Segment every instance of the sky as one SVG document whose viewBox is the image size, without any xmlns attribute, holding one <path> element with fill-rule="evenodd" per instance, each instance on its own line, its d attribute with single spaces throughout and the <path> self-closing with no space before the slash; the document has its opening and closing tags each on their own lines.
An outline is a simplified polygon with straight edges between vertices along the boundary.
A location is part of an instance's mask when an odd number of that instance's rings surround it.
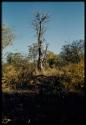
<svg viewBox="0 0 86 125">
<path fill-rule="evenodd" d="M 34 20 L 34 14 L 38 11 L 46 13 L 48 13 L 50 18 L 46 25 L 46 32 L 44 36 L 47 44 L 48 43 L 49 44 L 48 49 L 52 51 L 57 54 L 60 53 L 62 47 L 66 42 L 64 41 L 71 42 L 74 40 L 78 40 L 83 39 L 84 41 L 84 2 L 2 2 L 2 23 L 11 28 L 15 35 L 15 38 L 12 46 L 8 46 L 8 47 L 4 49 L 3 53 L 7 54 L 9 52 L 19 52 L 25 54 L 29 53 L 28 52 L 28 46 L 35 42 L 36 42 L 36 38 L 35 31 L 32 25 L 32 21 Z"/>
</svg>

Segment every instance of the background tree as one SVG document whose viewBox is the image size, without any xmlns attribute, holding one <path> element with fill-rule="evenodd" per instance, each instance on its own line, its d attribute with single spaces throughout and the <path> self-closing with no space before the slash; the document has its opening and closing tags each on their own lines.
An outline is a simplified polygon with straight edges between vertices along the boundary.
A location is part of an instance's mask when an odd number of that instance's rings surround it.
<svg viewBox="0 0 86 125">
<path fill-rule="evenodd" d="M 4 25 L 2 25 L 2 49 L 3 49 L 9 45 L 11 45 L 13 41 L 14 37 L 14 33 L 12 32 L 10 28 Z"/>
<path fill-rule="evenodd" d="M 26 57 L 20 53 L 9 53 L 7 56 L 7 64 L 12 65 L 13 65 L 18 68 L 20 67 L 23 68 L 26 66 L 24 65 L 29 65 L 29 61 L 28 57 Z"/>
<path fill-rule="evenodd" d="M 29 52 L 28 57 L 30 61 L 34 63 L 34 64 L 36 68 L 37 63 L 38 53 L 38 44 L 37 43 L 33 43 L 33 44 L 29 46 Z"/>
<path fill-rule="evenodd" d="M 14 64 L 16 66 L 22 64 L 23 57 L 21 53 L 9 53 L 7 56 L 7 63 L 10 64 Z"/>
<path fill-rule="evenodd" d="M 63 62 L 65 62 L 65 64 L 73 63 L 77 63 L 77 65 L 80 61 L 80 60 L 84 54 L 84 41 L 82 40 L 78 40 L 80 41 L 73 41 L 72 43 L 64 45 L 62 49 L 62 52 L 60 53 L 61 59 L 62 57 Z"/>
<path fill-rule="evenodd" d="M 48 19 L 48 15 L 46 14 L 40 13 L 38 12 L 35 17 L 34 22 L 33 20 L 33 25 L 35 29 L 37 37 L 38 45 L 38 70 L 41 70 L 43 68 L 43 64 L 42 63 L 43 57 L 42 48 L 44 39 L 45 27 L 44 26 Z"/>
</svg>

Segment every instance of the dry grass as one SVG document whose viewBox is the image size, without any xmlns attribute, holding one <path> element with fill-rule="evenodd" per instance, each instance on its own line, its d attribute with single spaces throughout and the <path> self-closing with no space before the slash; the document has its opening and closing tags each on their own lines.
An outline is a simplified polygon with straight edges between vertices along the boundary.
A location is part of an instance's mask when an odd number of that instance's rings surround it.
<svg viewBox="0 0 86 125">
<path fill-rule="evenodd" d="M 42 72 L 43 75 L 48 76 L 58 76 L 64 73 L 63 72 L 62 70 L 59 70 L 59 68 L 47 68 L 48 69 L 44 69 Z"/>
</svg>

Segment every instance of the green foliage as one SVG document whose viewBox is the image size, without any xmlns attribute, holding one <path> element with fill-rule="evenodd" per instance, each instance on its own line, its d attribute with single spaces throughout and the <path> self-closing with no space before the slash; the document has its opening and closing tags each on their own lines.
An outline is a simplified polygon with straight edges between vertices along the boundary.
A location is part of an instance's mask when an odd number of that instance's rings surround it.
<svg viewBox="0 0 86 125">
<path fill-rule="evenodd" d="M 73 41 L 72 43 L 64 45 L 62 49 L 62 53 L 61 51 L 60 55 L 62 59 L 65 64 L 74 63 L 79 63 L 80 61 L 81 56 L 84 54 L 84 41 L 82 40 L 78 41 Z"/>
<path fill-rule="evenodd" d="M 7 56 L 7 63 L 10 64 L 14 65 L 16 67 L 22 67 L 23 65 L 23 68 L 25 64 L 26 65 L 29 61 L 27 57 L 25 57 L 20 53 L 9 53 Z"/>
</svg>

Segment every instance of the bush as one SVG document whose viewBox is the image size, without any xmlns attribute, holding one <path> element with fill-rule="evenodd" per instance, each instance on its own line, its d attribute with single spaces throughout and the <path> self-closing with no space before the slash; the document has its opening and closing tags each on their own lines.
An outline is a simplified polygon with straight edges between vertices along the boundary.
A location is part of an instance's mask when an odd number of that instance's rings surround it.
<svg viewBox="0 0 86 125">
<path fill-rule="evenodd" d="M 2 88 L 5 87 L 3 88 L 8 87 L 9 87 L 13 86 L 14 88 L 15 84 L 17 75 L 17 72 L 14 66 L 10 65 L 8 65 L 4 67 L 3 75 L 2 80 Z"/>
<path fill-rule="evenodd" d="M 16 66 L 9 64 L 11 65 L 7 65 L 3 66 L 3 70 L 2 83 L 2 87 L 3 89 L 7 87 L 15 89 L 20 88 L 24 88 L 22 87 L 27 86 L 28 81 L 32 78 L 34 72 L 34 68 L 32 64 L 25 64 L 24 66 L 18 67 L 14 67 Z"/>
<path fill-rule="evenodd" d="M 66 82 L 65 85 L 66 88 L 70 90 L 72 89 L 77 90 L 78 89 L 82 89 L 84 86 L 84 62 L 81 60 L 79 64 L 71 64 L 68 66 L 67 66 L 63 69 L 64 75 L 70 79 L 70 82 Z"/>
<path fill-rule="evenodd" d="M 44 69 L 45 70 L 41 73 L 44 75 L 49 76 L 57 76 L 61 75 L 63 71 L 59 70 L 59 68 L 54 68 L 56 67 L 52 68 L 48 68 Z"/>
</svg>

